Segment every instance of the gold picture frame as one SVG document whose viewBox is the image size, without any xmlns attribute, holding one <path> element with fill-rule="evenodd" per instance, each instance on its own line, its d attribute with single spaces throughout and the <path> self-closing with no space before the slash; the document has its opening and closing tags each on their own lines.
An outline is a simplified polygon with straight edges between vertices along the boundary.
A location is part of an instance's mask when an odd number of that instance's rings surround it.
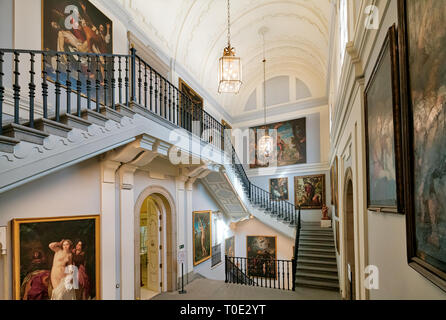
<svg viewBox="0 0 446 320">
<path fill-rule="evenodd" d="M 207 210 L 205 211 L 194 211 L 192 215 L 193 221 L 192 229 L 193 243 L 193 262 L 194 266 L 198 265 L 205 261 L 209 260 L 212 256 L 212 211 Z M 201 254 L 198 250 L 198 244 L 201 248 Z M 199 237 L 198 234 L 202 234 Z M 201 218 L 200 220 L 197 218 Z"/>
<path fill-rule="evenodd" d="M 100 261 L 101 249 L 100 235 L 101 229 L 99 215 L 82 216 L 16 219 L 12 220 L 13 256 L 13 299 L 18 300 L 61 300 L 51 294 L 55 291 L 51 284 L 51 278 L 52 264 L 50 260 L 55 243 L 71 241 L 71 246 L 68 250 L 73 249 L 70 253 L 76 255 L 71 257 L 72 265 L 78 267 L 79 284 L 82 286 L 72 294 L 73 300 L 96 299 L 101 299 L 101 265 Z M 42 280 L 39 288 L 31 287 L 31 280 L 35 278 Z M 75 251 L 81 242 L 81 251 L 77 255 Z M 93 261 L 94 268 L 88 268 Z M 94 245 L 94 253 L 89 249 Z M 87 234 L 88 230 L 95 234 Z M 32 292 L 34 296 L 28 295 Z"/>
<path fill-rule="evenodd" d="M 278 274 L 277 270 L 278 266 L 276 263 L 277 259 L 277 236 L 252 235 L 247 235 L 246 238 L 246 246 L 247 268 L 247 275 L 251 277 L 270 279 L 274 279 L 277 280 Z M 249 239 L 251 238 L 267 238 L 274 239 L 274 258 L 270 260 L 275 262 L 274 263 L 274 276 L 269 277 L 267 274 L 265 277 L 259 275 L 255 270 L 256 270 L 256 266 L 255 266 L 250 263 L 250 259 L 257 258 L 259 258 L 259 254 L 254 255 L 250 254 L 250 243 Z"/>
</svg>

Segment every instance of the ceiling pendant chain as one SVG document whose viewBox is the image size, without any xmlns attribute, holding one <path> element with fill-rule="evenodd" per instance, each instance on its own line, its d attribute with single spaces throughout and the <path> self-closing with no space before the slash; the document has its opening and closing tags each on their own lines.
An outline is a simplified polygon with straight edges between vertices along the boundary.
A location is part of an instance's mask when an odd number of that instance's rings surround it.
<svg viewBox="0 0 446 320">
<path fill-rule="evenodd" d="M 230 30 L 230 0 L 228 0 L 227 2 L 228 6 L 227 4 L 228 10 L 228 48 L 231 49 L 231 45 Z"/>
</svg>

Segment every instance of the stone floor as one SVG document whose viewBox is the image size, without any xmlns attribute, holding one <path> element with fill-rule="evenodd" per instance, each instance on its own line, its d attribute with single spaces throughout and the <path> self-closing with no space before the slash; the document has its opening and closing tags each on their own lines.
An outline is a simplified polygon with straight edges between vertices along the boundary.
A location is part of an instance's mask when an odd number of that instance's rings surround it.
<svg viewBox="0 0 446 320">
<path fill-rule="evenodd" d="M 341 296 L 338 292 L 321 290 L 306 288 L 296 288 L 296 291 L 285 291 L 281 290 L 246 286 L 233 284 L 228 284 L 223 281 L 204 279 L 197 279 L 185 286 L 186 294 L 180 294 L 177 292 L 170 292 L 162 293 L 152 298 L 152 300 L 341 300 Z"/>
</svg>

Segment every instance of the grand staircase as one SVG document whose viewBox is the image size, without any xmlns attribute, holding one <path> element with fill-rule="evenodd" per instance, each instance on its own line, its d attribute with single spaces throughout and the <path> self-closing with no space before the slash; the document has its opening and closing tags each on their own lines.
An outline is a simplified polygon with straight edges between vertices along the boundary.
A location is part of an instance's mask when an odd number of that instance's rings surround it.
<svg viewBox="0 0 446 320">
<path fill-rule="evenodd" d="M 321 228 L 319 223 L 315 223 L 303 222 L 300 232 L 296 272 L 295 285 L 299 287 L 308 287 L 329 290 L 339 290 L 339 285 L 334 237 L 332 228 Z"/>
</svg>

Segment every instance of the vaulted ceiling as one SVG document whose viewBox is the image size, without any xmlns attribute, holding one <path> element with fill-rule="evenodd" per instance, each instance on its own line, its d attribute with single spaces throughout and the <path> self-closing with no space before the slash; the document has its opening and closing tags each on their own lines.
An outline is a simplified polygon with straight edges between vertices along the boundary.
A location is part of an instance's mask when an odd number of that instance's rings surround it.
<svg viewBox="0 0 446 320">
<path fill-rule="evenodd" d="M 227 44 L 227 0 L 119 0 L 135 18 L 137 22 L 157 46 L 184 68 L 222 105 L 231 116 L 236 116 L 242 113 L 245 105 L 254 90 L 263 84 L 263 42 L 258 30 L 267 27 L 265 35 L 267 67 L 267 79 L 285 75 L 303 82 L 308 88 L 313 98 L 326 97 L 326 83 L 329 52 L 330 0 L 231 0 L 231 44 L 235 47 L 237 56 L 242 57 L 243 69 L 243 85 L 239 95 L 218 94 L 217 72 L 218 68 L 218 60 Z"/>
</svg>

